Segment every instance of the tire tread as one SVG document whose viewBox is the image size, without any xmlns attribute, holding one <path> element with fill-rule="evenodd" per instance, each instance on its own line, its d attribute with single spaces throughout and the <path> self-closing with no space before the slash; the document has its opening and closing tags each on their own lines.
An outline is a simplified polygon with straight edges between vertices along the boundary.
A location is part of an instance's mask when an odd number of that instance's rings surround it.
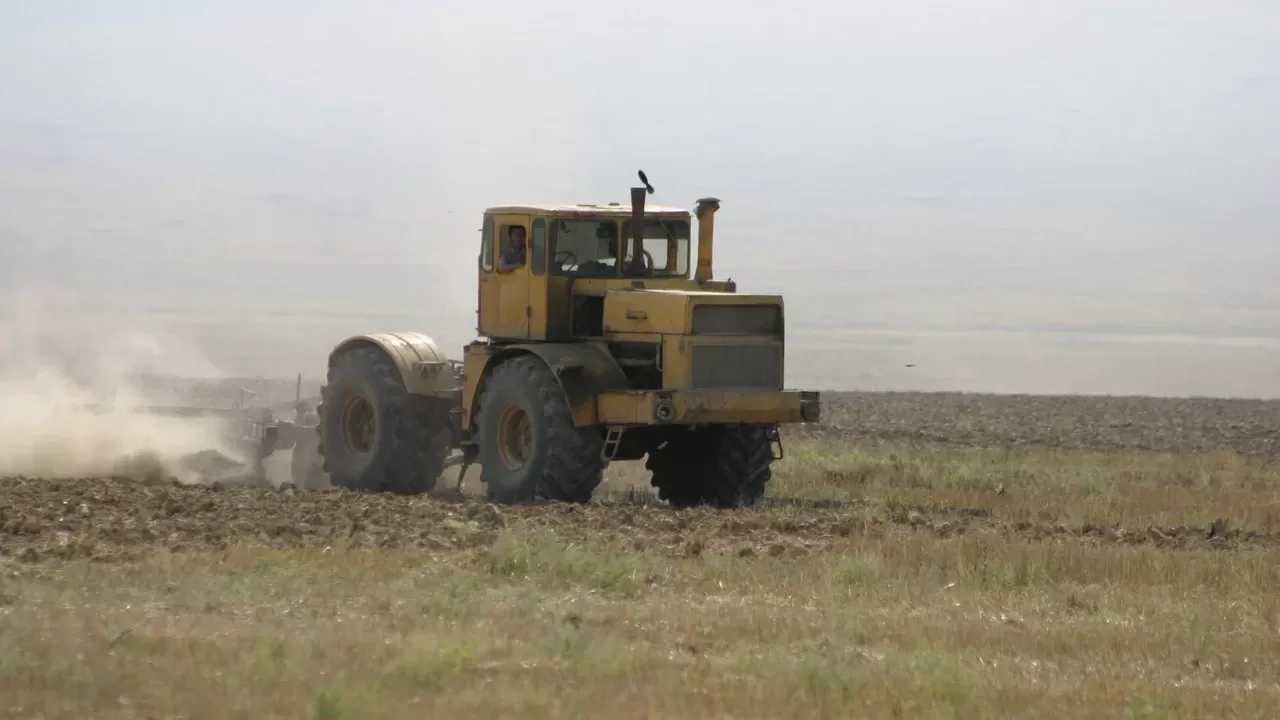
<svg viewBox="0 0 1280 720">
<path fill-rule="evenodd" d="M 663 447 L 650 452 L 645 466 L 652 473 L 651 484 L 657 489 L 659 498 L 680 509 L 705 504 L 720 508 L 750 507 L 758 504 L 763 498 L 767 484 L 772 478 L 772 453 L 768 426 L 712 426 L 693 430 L 673 438 Z"/>
<path fill-rule="evenodd" d="M 577 428 L 574 424 L 572 413 L 559 382 L 541 360 L 532 356 L 518 356 L 500 364 L 488 378 L 477 402 L 479 409 L 476 426 L 483 426 L 487 421 L 487 412 L 495 409 L 485 407 L 485 401 L 495 387 L 518 386 L 530 395 L 532 405 L 546 431 L 547 451 L 543 467 L 532 476 L 532 482 L 526 482 L 513 491 L 503 491 L 486 481 L 486 493 L 491 501 L 506 503 L 531 503 L 545 501 L 587 503 L 603 479 L 603 472 L 607 463 L 603 457 L 603 437 L 596 427 Z"/>
<path fill-rule="evenodd" d="M 318 440 L 317 450 L 323 459 L 323 468 L 333 485 L 357 491 L 386 492 L 402 495 L 421 494 L 432 490 L 443 470 L 444 463 L 451 449 L 447 443 L 436 442 L 436 438 L 448 428 L 449 418 L 442 406 L 431 398 L 413 396 L 407 390 L 395 367 L 382 351 L 364 346 L 344 354 L 331 364 L 317 409 L 322 421 L 316 429 Z M 335 471 L 324 451 L 325 410 L 334 400 L 330 388 L 346 375 L 355 373 L 371 377 L 377 396 L 375 403 L 379 413 L 379 428 L 389 427 L 391 445 L 384 462 L 369 468 L 365 474 L 353 476 Z"/>
</svg>

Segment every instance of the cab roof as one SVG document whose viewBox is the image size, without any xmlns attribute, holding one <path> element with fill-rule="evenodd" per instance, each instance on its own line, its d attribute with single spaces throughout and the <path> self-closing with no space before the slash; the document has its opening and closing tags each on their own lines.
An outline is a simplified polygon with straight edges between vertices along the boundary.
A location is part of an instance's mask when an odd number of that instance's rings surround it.
<svg viewBox="0 0 1280 720">
<path fill-rule="evenodd" d="M 611 203 L 609 204 L 539 204 L 495 206 L 486 209 L 485 214 L 528 214 L 549 215 L 566 217 L 599 216 L 630 218 L 632 213 L 632 205 Z M 646 216 L 687 219 L 691 216 L 688 210 L 677 207 L 645 204 L 644 212 Z"/>
</svg>

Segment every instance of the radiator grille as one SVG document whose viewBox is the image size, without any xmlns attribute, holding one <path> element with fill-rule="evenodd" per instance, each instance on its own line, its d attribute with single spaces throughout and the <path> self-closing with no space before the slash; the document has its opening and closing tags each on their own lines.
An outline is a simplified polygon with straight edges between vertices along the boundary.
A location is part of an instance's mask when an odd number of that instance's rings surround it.
<svg viewBox="0 0 1280 720">
<path fill-rule="evenodd" d="M 695 389 L 783 389 L 783 347 L 781 343 L 766 344 L 694 345 L 692 352 L 693 385 Z"/>
<path fill-rule="evenodd" d="M 782 320 L 781 307 L 775 304 L 741 305 L 707 304 L 695 306 L 693 310 L 692 331 L 694 335 L 782 335 Z"/>
</svg>

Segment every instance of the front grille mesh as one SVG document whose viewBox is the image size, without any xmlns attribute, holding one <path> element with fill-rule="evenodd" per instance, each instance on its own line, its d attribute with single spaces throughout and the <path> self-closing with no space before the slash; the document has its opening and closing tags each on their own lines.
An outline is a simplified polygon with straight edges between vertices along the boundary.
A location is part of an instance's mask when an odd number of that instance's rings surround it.
<svg viewBox="0 0 1280 720">
<path fill-rule="evenodd" d="M 696 335 L 781 335 L 783 331 L 781 307 L 774 304 L 742 305 L 731 304 L 705 304 L 693 306 L 692 333 Z"/>
<path fill-rule="evenodd" d="M 695 389 L 783 389 L 783 348 L 782 343 L 760 344 L 694 345 L 692 352 L 693 385 Z"/>
</svg>

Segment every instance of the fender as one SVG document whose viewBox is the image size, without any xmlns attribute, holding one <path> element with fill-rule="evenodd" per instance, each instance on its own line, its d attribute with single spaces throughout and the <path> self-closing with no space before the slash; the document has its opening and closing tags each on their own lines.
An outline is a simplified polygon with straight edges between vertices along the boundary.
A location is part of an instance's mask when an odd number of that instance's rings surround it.
<svg viewBox="0 0 1280 720">
<path fill-rule="evenodd" d="M 330 365 L 343 353 L 358 347 L 375 347 L 382 351 L 394 364 L 408 392 L 415 395 L 443 398 L 456 397 L 461 391 L 461 382 L 453 370 L 452 364 L 430 336 L 413 332 L 398 332 L 360 335 L 349 338 L 336 346 L 329 355 Z"/>
<path fill-rule="evenodd" d="M 602 348 L 586 344 L 530 343 L 494 347 L 486 362 L 475 392 L 468 400 L 464 409 L 464 427 L 469 426 L 475 409 L 474 404 L 489 373 L 502 361 L 517 355 L 530 354 L 536 356 L 549 368 L 560 384 L 573 414 L 575 426 L 581 427 L 598 424 L 596 398 L 602 391 L 627 389 L 628 381 L 621 368 L 609 353 Z"/>
</svg>

